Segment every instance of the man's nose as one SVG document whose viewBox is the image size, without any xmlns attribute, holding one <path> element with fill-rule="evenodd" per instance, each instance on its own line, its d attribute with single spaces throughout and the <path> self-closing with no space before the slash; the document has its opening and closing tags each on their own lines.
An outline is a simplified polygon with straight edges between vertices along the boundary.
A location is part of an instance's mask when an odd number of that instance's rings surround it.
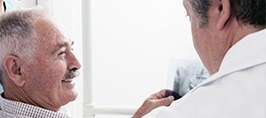
<svg viewBox="0 0 266 118">
<path fill-rule="evenodd" d="M 80 63 L 77 59 L 73 53 L 72 53 L 68 56 L 70 56 L 69 59 L 69 63 L 68 61 L 69 65 L 68 69 L 70 70 L 74 70 L 75 71 L 81 68 L 81 64 Z"/>
</svg>

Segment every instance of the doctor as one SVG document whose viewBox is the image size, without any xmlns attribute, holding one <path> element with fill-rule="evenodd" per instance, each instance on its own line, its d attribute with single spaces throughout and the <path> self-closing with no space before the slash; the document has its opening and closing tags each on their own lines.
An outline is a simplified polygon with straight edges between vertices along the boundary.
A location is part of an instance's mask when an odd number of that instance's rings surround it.
<svg viewBox="0 0 266 118">
<path fill-rule="evenodd" d="M 266 32 L 265 27 L 266 11 L 265 0 L 184 0 L 183 4 L 190 19 L 194 46 L 205 66 L 212 75 L 192 90 L 182 98 L 176 101 L 172 102 L 170 106 L 166 104 L 158 104 L 158 102 L 164 102 L 168 100 L 168 104 L 172 100 L 163 96 L 154 97 L 154 94 L 146 100 L 134 116 L 135 118 L 145 116 L 145 117 L 162 118 L 266 118 L 266 71 Z"/>
</svg>

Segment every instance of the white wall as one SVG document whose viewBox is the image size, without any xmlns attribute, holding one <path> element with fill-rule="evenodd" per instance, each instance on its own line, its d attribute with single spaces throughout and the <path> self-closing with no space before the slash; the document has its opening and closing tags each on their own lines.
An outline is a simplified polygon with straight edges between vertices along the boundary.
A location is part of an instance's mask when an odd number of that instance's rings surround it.
<svg viewBox="0 0 266 118">
<path fill-rule="evenodd" d="M 186 14 L 184 9 L 182 3 L 175 0 L 94 0 L 92 6 L 92 61 L 93 76 L 94 100 L 96 105 L 111 106 L 140 106 L 146 97 L 153 93 L 165 88 L 169 61 L 174 58 L 190 59 L 194 59 L 198 58 L 194 50 L 191 40 L 189 20 L 185 16 Z"/>
</svg>

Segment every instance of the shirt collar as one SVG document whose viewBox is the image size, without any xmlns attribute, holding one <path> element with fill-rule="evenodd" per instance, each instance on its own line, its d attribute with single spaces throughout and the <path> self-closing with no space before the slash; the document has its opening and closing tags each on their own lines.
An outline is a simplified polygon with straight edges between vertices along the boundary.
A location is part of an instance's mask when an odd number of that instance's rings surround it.
<svg viewBox="0 0 266 118">
<path fill-rule="evenodd" d="M 69 118 L 69 117 L 66 113 L 62 113 L 62 111 L 58 112 L 56 112 L 45 109 L 35 106 L 31 105 L 16 101 L 14 101 L 3 98 L 3 92 L 0 96 L 0 107 L 3 112 L 5 112 L 16 115 L 28 117 L 37 118 Z"/>
<path fill-rule="evenodd" d="M 204 81 L 198 85 L 198 86 L 191 90 L 191 92 L 195 91 L 198 88 L 203 85 L 207 84 L 220 78 L 221 77 L 234 72 L 240 70 L 264 63 L 266 63 L 266 53 L 265 55 L 266 49 L 266 39 L 265 41 L 266 35 L 266 28 L 262 30 L 251 34 L 245 37 L 228 50 L 222 62 L 218 72 L 214 74 Z"/>
<path fill-rule="evenodd" d="M 230 48 L 228 52 L 225 56 L 220 67 L 219 71 L 222 72 L 227 72 L 227 73 L 235 71 L 263 63 L 266 62 L 266 53 L 265 55 L 266 47 L 266 39 L 265 41 L 266 35 L 266 29 L 265 29 L 249 35 L 244 38 L 237 43 L 231 48 Z"/>
</svg>

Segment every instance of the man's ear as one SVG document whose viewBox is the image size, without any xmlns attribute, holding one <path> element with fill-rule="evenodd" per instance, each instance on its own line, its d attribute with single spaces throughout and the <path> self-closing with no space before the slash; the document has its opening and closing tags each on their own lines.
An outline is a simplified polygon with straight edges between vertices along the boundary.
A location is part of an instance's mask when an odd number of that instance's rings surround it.
<svg viewBox="0 0 266 118">
<path fill-rule="evenodd" d="M 231 14 L 230 0 L 220 0 L 220 5 L 218 6 L 219 8 L 219 15 L 220 13 L 217 25 L 217 28 L 221 30 L 222 29 L 223 29 L 230 18 Z"/>
<path fill-rule="evenodd" d="M 23 77 L 21 70 L 21 59 L 18 57 L 13 55 L 9 55 L 5 57 L 3 63 L 3 65 L 6 71 L 7 76 L 9 76 L 9 78 L 10 78 L 12 82 L 18 86 L 22 87 L 24 85 L 25 81 L 25 79 Z"/>
</svg>

